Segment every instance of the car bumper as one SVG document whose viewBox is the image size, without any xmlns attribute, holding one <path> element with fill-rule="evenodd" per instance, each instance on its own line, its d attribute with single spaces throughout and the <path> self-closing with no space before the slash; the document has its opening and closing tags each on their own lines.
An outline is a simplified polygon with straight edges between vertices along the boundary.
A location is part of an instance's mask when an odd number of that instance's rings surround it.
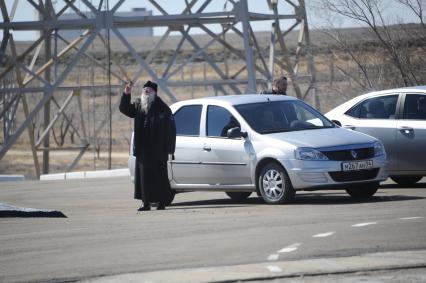
<svg viewBox="0 0 426 283">
<path fill-rule="evenodd" d="M 368 159 L 373 161 L 373 166 L 371 169 L 354 171 L 342 171 L 342 161 L 306 161 L 293 159 L 291 160 L 279 160 L 286 169 L 293 186 L 295 190 L 313 189 L 318 188 L 318 189 L 328 187 L 333 188 L 344 187 L 350 185 L 361 183 L 367 183 L 384 181 L 388 177 L 388 173 L 386 169 L 387 161 L 385 156 Z"/>
</svg>

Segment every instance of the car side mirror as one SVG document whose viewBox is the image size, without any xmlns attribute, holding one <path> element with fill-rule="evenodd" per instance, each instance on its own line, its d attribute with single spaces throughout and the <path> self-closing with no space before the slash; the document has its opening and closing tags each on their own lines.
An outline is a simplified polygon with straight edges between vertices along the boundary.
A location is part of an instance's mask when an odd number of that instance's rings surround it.
<svg viewBox="0 0 426 283">
<path fill-rule="evenodd" d="M 241 137 L 245 138 L 247 137 L 247 133 L 241 131 L 240 127 L 236 127 L 229 129 L 227 132 L 227 137 L 230 138 L 241 138 Z"/>
<path fill-rule="evenodd" d="M 340 127 L 342 127 L 342 125 L 340 121 L 336 120 L 331 120 L 333 123 Z"/>
</svg>

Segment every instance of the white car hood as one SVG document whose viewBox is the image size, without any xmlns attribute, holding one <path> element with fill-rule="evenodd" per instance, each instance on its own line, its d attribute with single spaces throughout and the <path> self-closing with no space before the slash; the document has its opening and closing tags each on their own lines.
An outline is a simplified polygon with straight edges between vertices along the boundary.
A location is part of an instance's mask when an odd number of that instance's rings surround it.
<svg viewBox="0 0 426 283">
<path fill-rule="evenodd" d="M 269 134 L 264 136 L 277 140 L 285 142 L 297 147 L 302 147 L 319 148 L 339 146 L 346 145 L 350 145 L 372 143 L 378 140 L 374 138 L 365 134 L 342 128 L 331 128 L 329 129 L 325 129 L 307 130 L 288 132 Z"/>
</svg>

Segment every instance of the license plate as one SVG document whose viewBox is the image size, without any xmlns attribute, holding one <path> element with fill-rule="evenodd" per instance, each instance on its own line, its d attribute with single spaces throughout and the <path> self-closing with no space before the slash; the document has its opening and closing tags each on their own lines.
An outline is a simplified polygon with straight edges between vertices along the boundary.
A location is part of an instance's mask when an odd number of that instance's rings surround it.
<svg viewBox="0 0 426 283">
<path fill-rule="evenodd" d="M 366 161 L 361 161 L 343 162 L 342 165 L 342 170 L 345 171 L 354 171 L 359 170 L 368 169 L 373 167 L 373 161 L 371 160 L 364 160 Z"/>
</svg>

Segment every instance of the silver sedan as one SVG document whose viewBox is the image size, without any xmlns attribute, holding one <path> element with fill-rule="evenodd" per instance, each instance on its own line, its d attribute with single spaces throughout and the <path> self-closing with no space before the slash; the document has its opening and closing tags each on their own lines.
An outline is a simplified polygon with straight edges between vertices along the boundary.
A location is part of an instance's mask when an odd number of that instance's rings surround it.
<svg viewBox="0 0 426 283">
<path fill-rule="evenodd" d="M 426 86 L 400 88 L 368 93 L 357 97 L 339 106 L 324 115 L 330 119 L 337 120 L 344 127 L 373 136 L 381 140 L 385 147 L 389 161 L 388 170 L 390 177 L 396 182 L 405 186 L 414 184 L 426 176 Z"/>
<path fill-rule="evenodd" d="M 245 199 L 253 192 L 257 192 L 269 205 L 290 202 L 298 190 L 345 189 L 352 197 L 363 198 L 372 196 L 377 190 L 380 182 L 387 178 L 386 165 L 386 156 L 382 142 L 370 136 L 338 127 L 317 111 L 302 101 L 289 96 L 267 95 L 236 95 L 189 100 L 176 103 L 171 106 L 175 117 L 177 132 L 175 159 L 169 161 L 169 177 L 173 191 L 200 191 L 217 190 L 224 191 L 233 199 Z M 134 157 L 130 156 L 129 165 L 132 175 L 134 174 Z"/>
</svg>

